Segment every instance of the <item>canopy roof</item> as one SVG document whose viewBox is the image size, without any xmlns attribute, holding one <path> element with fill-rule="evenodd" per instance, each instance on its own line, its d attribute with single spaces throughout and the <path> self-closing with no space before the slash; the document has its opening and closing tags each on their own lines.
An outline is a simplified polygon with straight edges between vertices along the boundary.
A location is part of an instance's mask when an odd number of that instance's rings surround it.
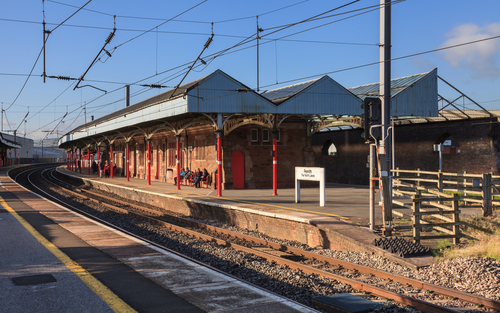
<svg viewBox="0 0 500 313">
<path fill-rule="evenodd" d="M 134 127 L 139 127 L 217 113 L 240 115 L 254 115 L 259 114 L 292 116 L 310 121 L 325 120 L 342 116 L 359 116 L 363 114 L 362 99 L 365 95 L 361 91 L 376 92 L 374 84 L 347 89 L 327 76 L 265 92 L 260 94 L 220 70 L 217 70 L 211 74 L 183 85 L 176 89 L 172 89 L 114 112 L 78 127 L 63 136 L 59 141 L 60 146 L 69 146 L 71 142 L 94 136 L 100 136 L 113 132 L 129 130 Z M 392 81 L 398 90 L 393 97 L 393 113 L 403 116 L 437 116 L 437 80 L 432 80 L 438 73 L 435 71 Z M 398 97 L 404 98 L 398 101 Z"/>
</svg>

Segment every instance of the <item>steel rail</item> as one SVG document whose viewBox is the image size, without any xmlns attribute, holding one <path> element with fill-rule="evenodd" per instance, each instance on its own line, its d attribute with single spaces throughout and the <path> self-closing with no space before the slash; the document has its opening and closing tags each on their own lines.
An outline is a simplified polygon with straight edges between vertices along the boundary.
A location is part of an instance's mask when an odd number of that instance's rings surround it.
<svg viewBox="0 0 500 313">
<path fill-rule="evenodd" d="M 153 214 L 174 219 L 180 222 L 192 225 L 196 227 L 228 235 L 258 244 L 265 245 L 277 250 L 288 252 L 308 258 L 340 266 L 344 268 L 357 271 L 364 274 L 373 275 L 379 278 L 390 280 L 403 284 L 408 284 L 416 288 L 474 304 L 482 305 L 491 309 L 500 310 L 500 301 L 495 300 L 461 291 L 425 282 L 395 274 L 390 273 L 361 265 L 347 262 L 322 255 L 312 252 L 276 243 L 262 239 L 238 233 L 217 227 L 197 222 L 139 206 L 87 190 L 82 189 L 81 192 L 86 193 L 141 210 Z M 81 196 L 80 194 L 75 193 L 76 195 Z"/>
<path fill-rule="evenodd" d="M 127 235 L 138 239 L 156 248 L 173 254 L 195 263 L 232 278 L 233 279 L 252 286 L 258 289 L 272 294 L 277 297 L 290 301 L 299 306 L 311 309 L 311 308 L 303 304 L 266 289 L 260 286 L 244 280 L 200 261 L 168 248 L 155 242 L 142 237 L 115 225 L 83 211 L 53 196 L 42 190 L 29 179 L 32 173 L 28 174 L 27 181 L 35 188 L 49 197 L 54 199 L 58 205 L 64 204 L 64 207 L 69 208 L 78 214 L 79 214 L 113 229 L 117 230 Z M 14 181 L 15 182 L 24 189 L 28 191 L 33 192 L 23 186 L 17 181 L 17 177 L 21 174 L 31 170 L 27 170 L 15 176 Z M 45 180 L 59 187 L 60 187 L 46 179 Z M 38 193 L 37 195 L 41 197 Z"/>
<path fill-rule="evenodd" d="M 269 261 L 277 264 L 286 266 L 291 269 L 306 273 L 313 274 L 333 279 L 345 284 L 349 285 L 356 290 L 369 293 L 374 296 L 389 299 L 404 305 L 409 305 L 419 310 L 431 313 L 452 312 L 456 312 L 455 310 L 439 306 L 435 304 L 393 292 L 353 279 L 331 273 L 276 256 L 257 250 L 229 242 L 229 241 L 200 233 L 192 230 L 150 217 L 146 216 L 96 200 L 65 188 L 61 187 L 62 189 L 83 199 L 95 202 L 110 208 L 118 212 L 129 215 L 154 225 L 157 225 L 176 232 L 195 238 L 220 245 L 230 248 L 259 256 Z M 171 216 L 157 211 L 145 208 L 140 209 L 159 215 Z M 120 202 L 110 197 L 109 200 Z M 289 247 L 282 245 L 278 245 L 281 247 Z M 214 226 L 205 225 L 211 228 Z M 123 202 L 122 204 L 131 205 Z M 246 236 L 253 239 L 257 238 Z M 224 233 L 229 232 L 224 230 Z M 193 223 L 197 222 L 189 221 Z"/>
</svg>

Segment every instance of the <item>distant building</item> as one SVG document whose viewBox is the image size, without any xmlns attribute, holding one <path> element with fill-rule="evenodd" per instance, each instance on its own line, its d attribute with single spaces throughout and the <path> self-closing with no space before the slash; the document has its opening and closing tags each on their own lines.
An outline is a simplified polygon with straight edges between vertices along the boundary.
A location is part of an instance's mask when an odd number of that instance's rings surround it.
<svg viewBox="0 0 500 313">
<path fill-rule="evenodd" d="M 31 139 L 19 136 L 14 137 L 13 135 L 5 133 L 1 133 L 2 138 L 6 141 L 6 145 L 2 145 L 0 149 L 1 154 L 5 156 L 8 159 L 19 159 L 20 157 L 22 163 L 26 163 L 27 158 L 32 160 L 34 152 L 34 143 L 33 139 Z"/>
</svg>

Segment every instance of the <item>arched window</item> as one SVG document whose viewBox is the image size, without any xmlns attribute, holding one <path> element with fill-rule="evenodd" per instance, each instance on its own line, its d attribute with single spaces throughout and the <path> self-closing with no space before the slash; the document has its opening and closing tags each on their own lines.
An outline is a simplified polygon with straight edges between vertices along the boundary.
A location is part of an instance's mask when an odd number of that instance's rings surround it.
<svg viewBox="0 0 500 313">
<path fill-rule="evenodd" d="M 337 149 L 335 145 L 329 140 L 324 144 L 324 145 L 322 149 L 322 155 L 326 155 L 333 156 L 337 155 Z"/>
</svg>

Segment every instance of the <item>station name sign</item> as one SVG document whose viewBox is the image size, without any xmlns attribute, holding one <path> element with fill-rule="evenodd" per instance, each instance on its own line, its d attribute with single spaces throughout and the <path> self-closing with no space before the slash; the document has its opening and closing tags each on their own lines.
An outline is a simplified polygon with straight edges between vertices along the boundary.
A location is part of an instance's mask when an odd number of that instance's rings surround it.
<svg viewBox="0 0 500 313">
<path fill-rule="evenodd" d="M 324 168 L 314 167 L 296 167 L 295 170 L 295 175 L 296 179 L 300 180 L 304 180 L 319 181 L 323 179 L 324 179 Z"/>
<path fill-rule="evenodd" d="M 319 181 L 320 185 L 320 206 L 325 207 L 325 172 L 324 168 L 316 167 L 295 167 L 295 202 L 300 204 L 300 181 Z"/>
</svg>

